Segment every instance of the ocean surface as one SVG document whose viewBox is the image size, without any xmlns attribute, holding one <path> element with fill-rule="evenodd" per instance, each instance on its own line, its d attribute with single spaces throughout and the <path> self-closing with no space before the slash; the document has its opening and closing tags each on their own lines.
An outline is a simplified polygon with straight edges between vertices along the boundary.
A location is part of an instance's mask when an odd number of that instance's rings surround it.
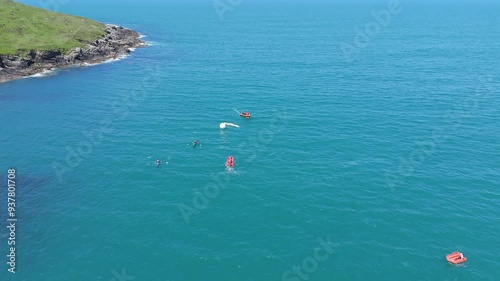
<svg viewBox="0 0 500 281">
<path fill-rule="evenodd" d="M 22 281 L 133 281 L 179 281 L 360 280 L 463 281 L 500 280 L 500 2 L 401 1 L 399 5 L 384 1 L 186 1 L 25 1 L 30 4 L 132 28 L 143 34 L 150 47 L 136 49 L 131 56 L 111 63 L 62 70 L 36 77 L 0 84 L 0 280 Z M 16 168 L 16 274 L 7 271 L 7 172 L 11 168 Z M 445 254 L 460 250 L 469 261 L 459 266 L 446 263 Z M 229 154 L 235 157 L 236 169 L 226 172 L 224 163 Z M 233 122 L 241 128 L 218 129 L 220 122 Z M 251 111 L 252 119 L 241 118 L 236 111 Z M 164 162 L 157 168 L 154 162 L 158 157 Z M 200 142 L 194 149 L 191 144 L 194 139 Z"/>
</svg>

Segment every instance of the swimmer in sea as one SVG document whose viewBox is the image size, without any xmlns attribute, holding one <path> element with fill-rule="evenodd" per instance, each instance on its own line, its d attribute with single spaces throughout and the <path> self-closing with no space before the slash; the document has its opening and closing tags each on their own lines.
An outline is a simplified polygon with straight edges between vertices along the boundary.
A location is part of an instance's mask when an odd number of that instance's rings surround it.
<svg viewBox="0 0 500 281">
<path fill-rule="evenodd" d="M 197 142 L 199 141 L 195 140 L 193 142 L 193 148 L 199 143 Z"/>
<path fill-rule="evenodd" d="M 157 159 L 156 161 L 156 165 L 158 168 L 161 163 L 161 160 L 159 159 Z"/>
</svg>

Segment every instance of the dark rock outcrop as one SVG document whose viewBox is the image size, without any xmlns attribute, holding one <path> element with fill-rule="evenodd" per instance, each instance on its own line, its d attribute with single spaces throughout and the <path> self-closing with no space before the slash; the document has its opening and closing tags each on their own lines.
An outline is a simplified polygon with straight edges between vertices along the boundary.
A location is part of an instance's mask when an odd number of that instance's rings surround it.
<svg viewBox="0 0 500 281">
<path fill-rule="evenodd" d="M 145 42 L 139 39 L 140 34 L 135 31 L 121 27 L 112 25 L 106 25 L 106 35 L 82 48 L 76 47 L 64 54 L 57 50 L 42 51 L 34 50 L 29 51 L 26 55 L 0 55 L 0 82 L 9 81 L 36 74 L 50 69 L 81 65 L 86 64 L 93 64 L 116 58 L 130 53 L 130 48 L 145 46 Z"/>
</svg>

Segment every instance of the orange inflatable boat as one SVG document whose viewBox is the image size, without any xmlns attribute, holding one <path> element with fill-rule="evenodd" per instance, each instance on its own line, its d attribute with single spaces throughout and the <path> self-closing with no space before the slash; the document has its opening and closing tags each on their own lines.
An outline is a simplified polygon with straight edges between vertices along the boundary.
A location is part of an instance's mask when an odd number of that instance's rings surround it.
<svg viewBox="0 0 500 281">
<path fill-rule="evenodd" d="M 455 253 L 448 254 L 446 257 L 447 261 L 453 264 L 458 264 L 463 263 L 468 260 L 465 258 L 461 252 L 453 252 Z"/>
<path fill-rule="evenodd" d="M 242 112 L 241 111 L 240 116 L 246 118 L 250 118 L 251 117 L 250 112 L 244 111 L 246 112 Z"/>
<path fill-rule="evenodd" d="M 231 156 L 229 156 L 226 161 L 226 167 L 230 168 L 234 167 L 235 163 L 234 162 L 234 158 Z"/>
</svg>

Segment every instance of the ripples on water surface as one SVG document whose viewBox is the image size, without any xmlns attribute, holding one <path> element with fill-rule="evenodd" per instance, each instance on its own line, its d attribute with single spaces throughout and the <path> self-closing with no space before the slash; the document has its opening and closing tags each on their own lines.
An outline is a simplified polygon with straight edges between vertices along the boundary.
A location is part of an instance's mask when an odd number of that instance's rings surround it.
<svg viewBox="0 0 500 281">
<path fill-rule="evenodd" d="M 138 280 L 282 280 L 282 274 L 312 255 L 320 237 L 336 244 L 335 252 L 307 277 L 312 280 L 496 280 L 500 275 L 498 258 L 500 201 L 499 113 L 498 6 L 477 5 L 405 4 L 405 10 L 349 62 L 344 59 L 338 44 L 354 42 L 355 28 L 370 22 L 370 11 L 385 6 L 376 4 L 369 7 L 343 4 L 242 3 L 220 23 L 211 2 L 174 2 L 143 5 L 124 2 L 112 14 L 104 3 L 70 3 L 61 7 L 62 11 L 128 26 L 146 35 L 152 46 L 136 50 L 130 58 L 114 63 L 61 71 L 54 76 L 21 80 L 0 85 L 1 168 L 16 167 L 18 171 L 19 261 L 16 277 L 1 273 L 3 280 L 110 280 L 123 269 Z M 98 129 L 102 120 L 113 123 L 113 133 L 108 133 L 60 183 L 51 166 L 54 161 L 64 163 L 68 147 L 75 149 L 87 132 Z M 216 178 L 228 182 L 204 209 L 191 216 L 187 225 L 178 205 L 193 206 L 193 197 Z M 444 255 L 459 249 L 470 259 L 463 267 L 449 266 Z M 228 155 L 236 157 L 236 174 L 225 175 L 224 162 Z M 217 129 L 222 121 L 235 122 L 242 128 Z M 237 116 L 233 108 L 252 112 L 250 121 Z M 153 163 L 157 157 L 168 163 L 156 168 Z M 193 149 L 189 144 L 197 138 L 202 146 Z M 133 94 L 142 99 L 135 101 L 126 98 Z"/>
</svg>

